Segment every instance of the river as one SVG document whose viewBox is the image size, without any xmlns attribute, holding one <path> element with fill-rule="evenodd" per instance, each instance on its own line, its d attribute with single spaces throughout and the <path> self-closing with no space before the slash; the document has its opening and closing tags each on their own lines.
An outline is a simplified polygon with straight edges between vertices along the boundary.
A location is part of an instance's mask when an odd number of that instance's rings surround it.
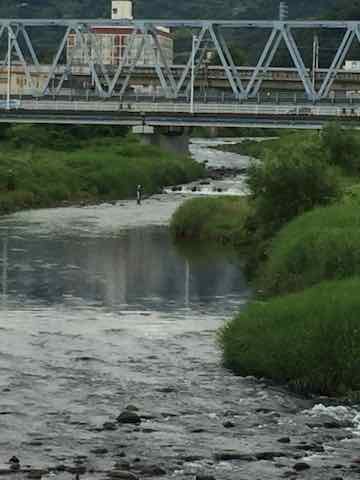
<svg viewBox="0 0 360 480">
<path fill-rule="evenodd" d="M 263 480 L 290 477 L 309 479 L 355 479 L 359 476 L 360 416 L 354 407 L 334 405 L 326 398 L 305 399 L 259 379 L 238 377 L 223 368 L 214 332 L 229 318 L 247 303 L 250 291 L 237 260 L 208 252 L 186 258 L 171 242 L 167 226 L 171 215 L 187 194 L 167 194 L 147 198 L 141 207 L 130 201 L 79 208 L 61 208 L 22 212 L 0 219 L 1 258 L 0 333 L 0 464 L 0 474 L 5 478 L 73 478 L 75 471 L 84 479 L 138 478 L 242 480 Z M 227 160 L 243 165 L 248 160 L 231 153 L 225 154 L 209 148 L 208 142 L 197 140 L 192 146 L 192 153 L 201 161 L 208 158 L 216 166 Z M 120 425 L 116 419 L 129 405 L 141 419 L 141 423 Z M 224 181 L 224 190 L 242 190 L 243 178 Z M 11 474 L 7 462 L 14 455 L 20 459 L 22 469 Z"/>
</svg>

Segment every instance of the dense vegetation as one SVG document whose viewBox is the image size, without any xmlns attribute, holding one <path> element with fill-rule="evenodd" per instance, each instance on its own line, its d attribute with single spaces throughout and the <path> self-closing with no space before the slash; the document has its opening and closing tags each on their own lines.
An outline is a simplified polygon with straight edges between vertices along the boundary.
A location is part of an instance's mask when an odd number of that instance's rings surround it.
<svg viewBox="0 0 360 480">
<path fill-rule="evenodd" d="M 240 374 L 245 374 L 268 377 L 281 382 L 288 382 L 296 391 L 335 395 L 343 395 L 360 390 L 360 322 L 359 318 L 360 304 L 360 277 L 341 281 L 325 282 L 301 293 L 275 299 L 267 303 L 255 302 L 249 305 L 246 311 L 227 324 L 220 332 L 219 339 L 224 351 L 225 365 Z"/>
<path fill-rule="evenodd" d="M 344 130 L 335 125 L 329 125 L 320 135 L 307 133 L 286 135 L 278 139 L 245 146 L 257 150 L 262 161 L 255 161 L 249 172 L 250 197 L 240 200 L 236 221 L 231 214 L 232 199 L 212 200 L 211 208 L 200 200 L 186 202 L 173 217 L 172 230 L 178 237 L 185 236 L 221 239 L 221 226 L 225 225 L 226 239 L 234 245 L 239 245 L 255 275 L 254 284 L 261 296 L 261 302 L 255 302 L 222 329 L 219 339 L 223 348 L 225 364 L 238 373 L 245 374 L 265 375 L 279 381 L 288 382 L 297 389 L 330 394 L 352 394 L 360 389 L 359 378 L 359 344 L 354 339 L 360 330 L 359 300 L 356 293 L 360 283 L 360 228 L 359 211 L 360 201 L 360 138 L 357 132 Z"/>
<path fill-rule="evenodd" d="M 50 206 L 65 201 L 69 201 L 130 198 L 135 196 L 137 183 L 143 185 L 145 195 L 159 191 L 163 185 L 185 182 L 201 175 L 203 171 L 202 167 L 188 157 L 177 156 L 163 152 L 155 147 L 142 145 L 135 137 L 125 135 L 125 131 L 119 128 L 40 126 L 17 125 L 1 131 L 0 174 L 0 213 L 5 213 L 20 208 L 29 207 Z"/>
</svg>

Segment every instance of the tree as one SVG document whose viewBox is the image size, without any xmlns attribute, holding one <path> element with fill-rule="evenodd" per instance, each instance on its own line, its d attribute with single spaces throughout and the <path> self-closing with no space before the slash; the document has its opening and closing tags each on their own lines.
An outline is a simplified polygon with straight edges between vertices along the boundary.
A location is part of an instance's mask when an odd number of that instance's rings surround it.
<svg viewBox="0 0 360 480">
<path fill-rule="evenodd" d="M 327 156 L 320 141 L 314 138 L 294 138 L 293 136 L 283 142 L 277 151 L 269 151 L 263 162 L 254 163 L 249 170 L 248 183 L 251 190 L 255 205 L 255 215 L 252 222 L 254 229 L 261 232 L 263 237 L 271 236 L 286 223 L 298 215 L 317 206 L 328 204 L 338 197 L 340 193 L 340 184 L 333 168 L 329 165 Z"/>
</svg>

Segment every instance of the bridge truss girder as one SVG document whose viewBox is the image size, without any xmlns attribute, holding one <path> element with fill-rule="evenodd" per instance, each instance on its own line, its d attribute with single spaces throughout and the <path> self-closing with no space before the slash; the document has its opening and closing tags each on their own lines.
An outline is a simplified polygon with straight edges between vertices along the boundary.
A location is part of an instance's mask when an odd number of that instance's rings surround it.
<svg viewBox="0 0 360 480">
<path fill-rule="evenodd" d="M 82 64 L 88 67 L 94 87 L 101 98 L 122 97 L 129 87 L 132 76 L 137 67 L 144 48 L 152 48 L 156 51 L 154 65 L 148 65 L 154 68 L 163 92 L 167 98 L 174 98 L 189 93 L 193 63 L 193 54 L 195 62 L 193 74 L 198 74 L 206 59 L 206 50 L 203 45 L 212 43 L 212 49 L 218 57 L 234 97 L 240 101 L 256 96 L 281 44 L 285 46 L 292 60 L 308 98 L 313 101 L 328 97 L 335 79 L 354 40 L 360 41 L 360 22 L 327 22 L 233 21 L 139 20 L 116 21 L 99 19 L 93 20 L 72 20 L 0 19 L 0 41 L 7 34 L 10 47 L 10 55 L 16 54 L 19 62 L 22 66 L 29 86 L 33 89 L 34 96 L 43 96 L 60 93 L 74 63 L 75 48 L 70 55 L 66 55 L 65 50 L 70 36 L 75 36 L 77 48 L 81 51 Z M 324 78 L 320 86 L 316 86 L 311 78 L 310 70 L 306 65 L 293 33 L 301 29 L 337 29 L 343 31 L 344 35 Z M 228 29 L 262 29 L 270 34 L 249 81 L 245 85 L 241 79 L 223 32 Z M 159 27 L 186 28 L 197 36 L 197 41 L 179 78 L 176 80 L 159 39 Z M 29 32 L 31 27 L 58 28 L 64 29 L 64 34 L 56 51 L 42 88 L 36 90 L 31 72 L 40 72 L 41 67 L 39 57 Z M 101 27 L 108 26 L 132 27 L 133 31 L 123 53 L 120 63 L 115 70 L 109 68 L 102 57 L 98 39 L 93 30 L 94 25 Z M 5 66 L 9 61 L 7 54 L 0 65 Z M 136 50 L 134 56 L 133 49 L 135 44 Z M 135 41 L 141 37 L 140 43 Z"/>
</svg>

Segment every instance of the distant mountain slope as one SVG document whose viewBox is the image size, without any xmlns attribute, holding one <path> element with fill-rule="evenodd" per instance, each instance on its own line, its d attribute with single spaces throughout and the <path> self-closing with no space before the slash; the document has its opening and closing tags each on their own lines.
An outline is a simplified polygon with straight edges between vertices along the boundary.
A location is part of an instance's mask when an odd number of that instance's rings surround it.
<svg viewBox="0 0 360 480">
<path fill-rule="evenodd" d="M 135 0 L 136 17 L 159 18 L 221 18 L 225 19 L 242 18 L 277 18 L 279 0 L 182 0 L 178 1 L 170 0 Z M 86 18 L 108 17 L 110 13 L 110 0 L 0 0 L 0 17 L 82 17 Z M 323 16 L 328 11 L 341 15 L 344 3 L 347 11 L 349 15 L 357 7 L 359 11 L 359 0 L 288 0 L 290 18 L 309 18 Z M 332 10 L 335 4 L 339 4 L 336 10 Z"/>
<path fill-rule="evenodd" d="M 359 20 L 360 18 L 360 0 L 337 0 L 334 7 L 331 12 L 331 17 L 335 19 L 342 18 L 340 19 Z"/>
</svg>

